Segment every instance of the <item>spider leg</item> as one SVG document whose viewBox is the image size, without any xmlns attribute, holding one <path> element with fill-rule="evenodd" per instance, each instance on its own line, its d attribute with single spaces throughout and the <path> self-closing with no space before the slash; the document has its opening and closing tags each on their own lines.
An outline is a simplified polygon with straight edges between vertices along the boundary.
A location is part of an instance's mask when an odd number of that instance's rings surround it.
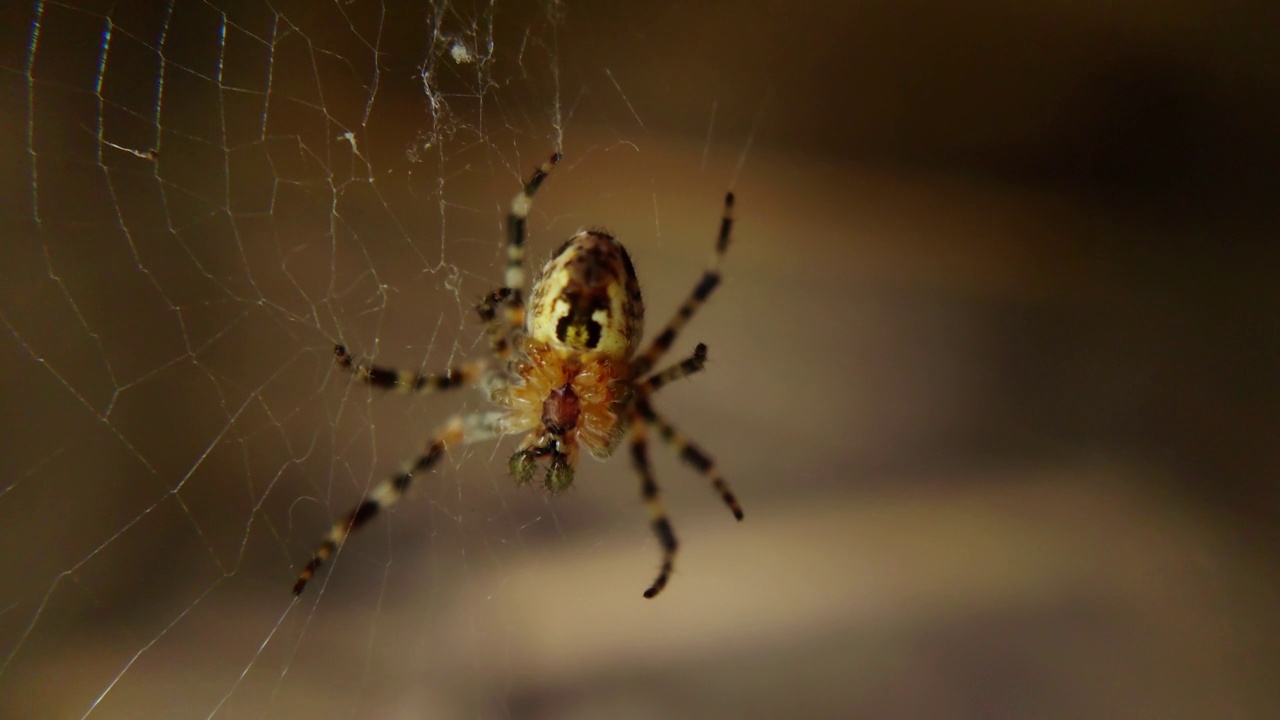
<svg viewBox="0 0 1280 720">
<path fill-rule="evenodd" d="M 557 152 L 538 167 L 519 193 L 512 200 L 507 220 L 508 231 L 507 252 L 507 260 L 504 281 L 505 287 L 496 292 L 506 291 L 504 298 L 506 308 L 505 317 L 508 328 L 513 329 L 521 327 L 523 323 L 524 307 L 521 292 L 525 282 L 524 269 L 524 250 L 527 217 L 532 205 L 533 197 L 550 172 L 563 156 Z"/>
<path fill-rule="evenodd" d="M 359 381 L 377 388 L 393 390 L 403 393 L 415 393 L 424 394 L 476 384 L 485 374 L 488 368 L 488 361 L 481 359 L 448 369 L 444 374 L 423 374 L 418 372 L 402 370 L 357 361 L 344 345 L 339 344 L 334 346 L 335 362 L 343 369 L 354 374 Z"/>
<path fill-rule="evenodd" d="M 649 512 L 651 526 L 660 543 L 663 554 L 662 565 L 658 575 L 649 588 L 644 591 L 644 597 L 653 598 L 665 588 L 673 571 L 675 555 L 679 546 L 660 498 L 660 492 L 653 475 L 649 460 L 644 422 L 635 422 L 632 429 L 632 452 L 633 464 L 641 479 L 641 493 Z"/>
<path fill-rule="evenodd" d="M 733 217 L 734 196 L 732 192 L 726 194 L 723 213 L 718 234 L 715 253 L 712 262 L 690 295 L 661 332 L 656 337 L 647 350 L 633 360 L 633 375 L 638 376 L 648 372 L 662 355 L 671 347 L 678 333 L 717 287 L 721 279 L 720 266 L 731 240 Z"/>
<path fill-rule="evenodd" d="M 522 305 L 516 309 L 510 309 L 501 319 L 496 312 L 517 291 L 505 287 L 492 290 L 476 308 L 481 320 L 485 325 L 491 352 L 501 361 L 505 363 L 509 361 L 512 355 L 509 337 L 512 329 L 520 327 L 523 323 L 524 310 Z M 519 324 L 509 325 L 513 313 L 518 316 Z"/>
<path fill-rule="evenodd" d="M 651 393 L 672 382 L 701 371 L 704 367 L 707 356 L 706 344 L 700 343 L 695 348 L 694 353 L 686 359 L 651 376 L 638 383 L 637 390 L 645 394 Z"/>
<path fill-rule="evenodd" d="M 662 438 L 673 447 L 681 459 L 711 481 L 711 485 L 731 511 L 737 520 L 742 520 L 744 515 L 739 503 L 726 482 L 720 475 L 715 467 L 714 462 L 707 454 L 672 425 L 658 415 L 644 398 L 636 402 L 635 411 L 644 421 L 655 427 Z"/>
<path fill-rule="evenodd" d="M 432 468 L 450 447 L 467 444 L 502 434 L 502 423 L 506 415 L 501 412 L 484 412 L 463 416 L 456 416 L 448 421 L 428 445 L 426 452 L 404 465 L 401 472 L 375 485 L 360 503 L 345 514 L 342 520 L 336 522 L 299 575 L 293 587 L 293 595 L 299 595 L 320 566 L 330 559 L 342 546 L 351 533 L 400 500 L 418 475 Z"/>
</svg>

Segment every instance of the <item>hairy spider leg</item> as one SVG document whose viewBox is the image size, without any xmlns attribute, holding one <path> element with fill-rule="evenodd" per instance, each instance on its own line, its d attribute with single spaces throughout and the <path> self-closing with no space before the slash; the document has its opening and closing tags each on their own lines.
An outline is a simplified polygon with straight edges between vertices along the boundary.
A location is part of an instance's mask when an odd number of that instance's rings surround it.
<svg viewBox="0 0 1280 720">
<path fill-rule="evenodd" d="M 391 390 L 401 393 L 429 394 L 435 392 L 474 385 L 486 374 L 489 364 L 485 359 L 481 359 L 450 368 L 444 374 L 426 374 L 414 371 L 408 371 L 357 361 L 344 345 L 339 344 L 334 346 L 335 362 L 343 369 L 353 374 L 361 382 L 377 388 Z"/>
<path fill-rule="evenodd" d="M 528 214 L 532 206 L 533 197 L 554 167 L 562 158 L 562 153 L 556 152 L 537 168 L 529 180 L 511 202 L 507 221 L 508 229 L 507 258 L 503 290 L 509 291 L 504 298 L 506 324 L 509 330 L 518 330 L 524 326 L 524 304 L 521 290 L 525 284 L 524 261 L 524 244 L 527 236 L 526 227 Z"/>
<path fill-rule="evenodd" d="M 418 475 L 432 468 L 449 448 L 491 438 L 501 434 L 506 413 L 498 410 L 456 416 L 449 420 L 430 442 L 425 452 L 414 460 L 405 464 L 401 472 L 379 483 L 368 492 L 362 502 L 346 513 L 343 518 L 332 526 L 328 534 L 299 575 L 293 587 L 293 595 L 299 595 L 321 566 L 337 553 L 351 533 L 400 500 Z"/>
<path fill-rule="evenodd" d="M 725 195 L 724 208 L 718 235 L 715 252 L 711 263 L 691 293 L 662 331 L 657 335 L 647 350 L 633 360 L 633 376 L 639 376 L 648 372 L 662 355 L 670 349 L 679 332 L 718 286 L 721 279 L 720 266 L 732 238 L 734 194 L 730 192 Z"/>
<path fill-rule="evenodd" d="M 731 511 L 736 519 L 741 521 L 745 515 L 727 482 L 720 475 L 711 457 L 668 422 L 656 413 L 648 401 L 642 398 L 636 402 L 635 410 L 641 419 L 656 428 L 659 434 L 677 453 L 680 459 L 710 480 L 712 487 Z"/>
<path fill-rule="evenodd" d="M 491 352 L 503 363 L 509 363 L 512 358 L 511 342 L 512 326 L 508 325 L 506 316 L 499 317 L 497 312 L 516 291 L 506 287 L 496 289 L 487 295 L 483 301 L 476 307 L 477 313 L 484 324 L 489 342 Z M 518 312 L 523 318 L 523 308 Z"/>
<path fill-rule="evenodd" d="M 637 389 L 639 393 L 649 394 L 658 390 L 670 383 L 689 376 L 704 369 L 707 356 L 707 345 L 700 343 L 696 346 L 693 354 L 680 362 L 652 375 L 637 384 Z"/>
<path fill-rule="evenodd" d="M 652 598 L 662 591 L 668 583 L 674 568 L 674 560 L 678 547 L 678 543 L 660 497 L 660 490 L 653 476 L 648 453 L 645 424 L 642 422 L 633 423 L 631 445 L 633 465 L 641 480 L 641 494 L 649 513 L 651 527 L 659 542 L 663 555 L 662 564 L 658 575 L 650 586 L 643 592 L 644 598 Z"/>
</svg>

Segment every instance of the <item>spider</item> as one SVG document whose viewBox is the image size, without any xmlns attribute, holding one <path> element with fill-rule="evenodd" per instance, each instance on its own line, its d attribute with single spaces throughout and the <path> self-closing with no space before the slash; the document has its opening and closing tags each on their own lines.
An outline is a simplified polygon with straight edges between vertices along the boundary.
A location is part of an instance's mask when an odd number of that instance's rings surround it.
<svg viewBox="0 0 1280 720">
<path fill-rule="evenodd" d="M 643 331 L 644 306 L 633 263 L 622 244 L 603 229 L 579 231 L 556 250 L 533 285 L 528 311 L 522 297 L 526 221 L 533 197 L 562 156 L 557 152 L 541 165 L 513 199 L 507 219 L 505 284 L 484 297 L 476 309 L 486 328 L 492 359 L 480 359 L 432 376 L 359 362 L 341 344 L 333 348 L 338 366 L 370 386 L 403 392 L 426 393 L 471 386 L 480 388 L 497 408 L 452 417 L 430 440 L 424 453 L 402 467 L 401 472 L 375 486 L 358 505 L 335 523 L 296 580 L 292 591 L 298 596 L 320 566 L 336 553 L 352 532 L 398 501 L 419 475 L 433 468 L 449 448 L 504 435 L 526 433 L 523 441 L 509 459 L 509 471 L 519 485 L 529 485 L 540 464 L 545 463 L 544 487 L 554 495 L 572 486 L 580 447 L 597 459 L 609 458 L 629 431 L 632 462 L 641 482 L 641 494 L 663 554 L 660 571 L 643 596 L 652 599 L 668 585 L 678 545 L 650 467 L 646 432 L 651 428 L 677 452 L 680 458 L 707 479 L 738 521 L 743 519 L 741 507 L 710 457 L 653 409 L 650 396 L 669 383 L 703 370 L 708 348 L 699 342 L 690 357 L 652 374 L 657 361 L 672 347 L 675 337 L 720 283 L 719 265 L 731 241 L 734 194 L 726 193 L 713 262 L 673 317 L 644 352 L 635 353 Z"/>
</svg>

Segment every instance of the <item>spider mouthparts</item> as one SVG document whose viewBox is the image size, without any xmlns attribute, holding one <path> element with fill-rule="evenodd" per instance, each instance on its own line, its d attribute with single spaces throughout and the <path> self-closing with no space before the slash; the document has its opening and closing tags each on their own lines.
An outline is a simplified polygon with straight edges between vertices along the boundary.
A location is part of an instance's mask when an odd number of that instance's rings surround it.
<svg viewBox="0 0 1280 720">
<path fill-rule="evenodd" d="M 516 480 L 518 485 L 525 485 L 530 483 L 536 468 L 536 458 L 532 453 L 526 450 L 521 450 L 514 453 L 509 460 L 509 470 L 511 474 Z"/>
<path fill-rule="evenodd" d="M 570 487 L 574 478 L 574 470 L 564 455 L 556 455 L 550 462 L 544 483 L 547 490 L 553 494 L 562 492 Z"/>
</svg>

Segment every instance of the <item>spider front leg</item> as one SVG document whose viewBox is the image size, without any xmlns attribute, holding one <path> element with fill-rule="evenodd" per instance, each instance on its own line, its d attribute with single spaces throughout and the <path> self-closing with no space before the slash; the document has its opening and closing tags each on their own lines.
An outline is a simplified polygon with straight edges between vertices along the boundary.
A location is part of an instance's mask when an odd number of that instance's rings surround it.
<svg viewBox="0 0 1280 720">
<path fill-rule="evenodd" d="M 744 514 L 735 496 L 727 483 L 720 475 L 712 459 L 704 451 L 668 422 L 657 414 L 645 398 L 640 398 L 636 404 L 636 412 L 640 419 L 654 426 L 665 441 L 672 446 L 682 460 L 710 480 L 712 486 L 737 520 L 742 521 Z"/>
<path fill-rule="evenodd" d="M 653 598 L 666 587 L 674 568 L 674 559 L 678 548 L 678 544 L 660 497 L 659 488 L 653 476 L 648 454 L 645 425 L 643 421 L 636 420 L 632 428 L 632 457 L 634 467 L 641 479 L 641 493 L 649 513 L 651 526 L 658 539 L 663 552 L 663 561 L 658 575 L 649 588 L 644 591 L 644 598 Z"/>
<path fill-rule="evenodd" d="M 712 262 L 692 292 L 663 330 L 656 337 L 648 349 L 633 360 L 633 376 L 640 376 L 650 371 L 664 353 L 669 350 L 679 332 L 718 286 L 721 278 L 720 266 L 732 238 L 734 194 L 731 192 L 726 194 L 723 213 L 720 225 L 715 252 Z"/>
<path fill-rule="evenodd" d="M 449 448 L 482 440 L 501 434 L 505 412 L 486 412 L 451 418 L 430 442 L 426 451 L 414 460 L 405 464 L 401 472 L 381 482 L 370 490 L 362 502 L 346 513 L 341 521 L 336 522 L 299 575 L 293 587 L 295 597 L 300 594 L 319 568 L 339 550 L 351 533 L 400 500 L 418 475 L 432 469 Z"/>
</svg>

